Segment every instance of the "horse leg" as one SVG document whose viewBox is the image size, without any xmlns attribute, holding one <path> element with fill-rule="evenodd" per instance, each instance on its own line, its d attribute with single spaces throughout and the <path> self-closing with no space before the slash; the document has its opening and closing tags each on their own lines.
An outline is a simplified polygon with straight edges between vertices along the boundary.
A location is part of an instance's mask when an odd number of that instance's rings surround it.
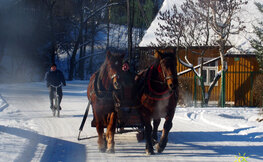
<svg viewBox="0 0 263 162">
<path fill-rule="evenodd" d="M 160 123 L 161 119 L 156 119 L 154 120 L 153 121 L 153 129 L 152 136 L 153 144 L 155 145 L 158 141 L 158 136 L 157 135 L 158 131 L 158 127 Z"/>
<path fill-rule="evenodd" d="M 172 123 L 173 118 L 174 114 L 174 110 L 172 111 L 170 111 L 167 115 L 165 119 L 166 119 L 163 127 L 162 135 L 158 144 L 156 148 L 158 153 L 162 153 L 166 146 L 168 141 L 168 136 L 169 132 L 172 127 L 173 124 Z"/>
<path fill-rule="evenodd" d="M 98 121 L 96 127 L 98 135 L 98 139 L 97 144 L 98 142 L 98 148 L 100 152 L 104 152 L 106 151 L 105 138 L 104 133 L 104 129 L 103 122 L 99 121 L 99 123 Z"/>
<path fill-rule="evenodd" d="M 144 133 L 146 141 L 146 153 L 147 155 L 151 155 L 155 153 L 154 152 L 152 141 L 152 130 L 151 121 L 150 117 L 144 116 L 144 121 L 145 129 Z"/>
<path fill-rule="evenodd" d="M 116 118 L 117 118 L 116 114 L 117 116 L 116 112 L 113 112 L 108 115 L 110 115 L 108 120 L 107 131 L 106 135 L 107 143 L 107 153 L 115 153 L 115 149 L 114 146 L 115 146 L 114 137 L 116 126 Z"/>
</svg>

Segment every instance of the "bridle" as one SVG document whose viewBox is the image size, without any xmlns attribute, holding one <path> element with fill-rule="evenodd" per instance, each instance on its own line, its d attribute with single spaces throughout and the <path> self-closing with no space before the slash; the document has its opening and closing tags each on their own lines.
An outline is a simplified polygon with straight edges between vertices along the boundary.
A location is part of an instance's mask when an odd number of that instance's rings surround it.
<svg viewBox="0 0 263 162">
<path fill-rule="evenodd" d="M 114 74 L 109 78 L 113 79 L 115 78 L 119 79 L 119 75 L 115 73 L 116 74 Z"/>
<path fill-rule="evenodd" d="M 120 89 L 120 86 L 118 82 L 116 81 L 119 79 L 119 75 L 117 73 L 113 73 L 111 74 L 110 72 L 112 72 L 112 67 L 109 67 L 109 74 L 110 77 L 112 81 L 114 89 Z"/>
<path fill-rule="evenodd" d="M 167 85 L 171 92 L 174 88 L 174 82 L 173 84 L 174 77 L 172 73 L 171 74 L 167 76 L 166 72 L 165 74 L 164 61 L 165 63 L 168 59 L 172 59 L 169 57 L 167 57 L 160 60 L 160 65 L 164 80 L 164 83 L 167 84 Z"/>
</svg>

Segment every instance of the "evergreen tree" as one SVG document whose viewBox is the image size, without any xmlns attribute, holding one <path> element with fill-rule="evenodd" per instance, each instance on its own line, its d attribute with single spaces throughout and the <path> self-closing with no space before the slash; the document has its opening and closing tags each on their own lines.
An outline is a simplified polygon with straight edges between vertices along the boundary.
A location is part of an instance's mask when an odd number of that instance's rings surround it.
<svg viewBox="0 0 263 162">
<path fill-rule="evenodd" d="M 131 0 L 130 3 L 132 12 L 133 22 L 134 27 L 139 28 L 147 28 L 146 20 L 143 19 L 147 19 L 149 21 L 148 23 L 152 22 L 152 21 L 157 13 L 155 8 L 156 6 L 159 7 L 157 4 L 158 2 L 154 0 Z M 115 24 L 126 25 L 127 23 L 127 8 L 126 3 L 123 3 L 123 5 L 120 5 L 112 7 L 111 12 L 111 23 Z M 144 17 L 143 16 L 140 10 L 139 2 L 144 11 L 146 18 Z M 121 0 L 112 0 L 112 2 L 124 2 Z"/>
<path fill-rule="evenodd" d="M 254 33 L 255 33 L 257 37 L 252 40 L 251 43 L 252 47 L 255 49 L 255 53 L 257 57 L 258 62 L 260 67 L 260 70 L 263 71 L 263 21 L 261 21 L 260 23 L 259 21 L 259 26 L 254 26 Z M 258 7 L 258 9 L 263 15 L 263 4 L 257 3 L 254 4 Z"/>
</svg>

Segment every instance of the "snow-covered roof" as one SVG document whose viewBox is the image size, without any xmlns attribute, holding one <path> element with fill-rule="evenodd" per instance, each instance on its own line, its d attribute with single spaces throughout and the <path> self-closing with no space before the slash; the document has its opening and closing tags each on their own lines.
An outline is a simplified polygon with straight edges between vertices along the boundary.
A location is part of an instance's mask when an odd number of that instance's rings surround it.
<svg viewBox="0 0 263 162">
<path fill-rule="evenodd" d="M 239 53 L 242 51 L 245 52 L 252 52 L 253 50 L 249 42 L 250 39 L 255 37 L 255 35 L 253 32 L 253 25 L 257 26 L 259 21 L 263 21 L 263 14 L 259 11 L 254 3 L 258 2 L 262 3 L 262 0 L 249 0 L 247 5 L 246 6 L 245 4 L 240 13 L 240 18 L 245 22 L 244 24 L 246 27 L 245 31 L 240 32 L 238 35 L 231 35 L 229 39 L 231 43 L 235 48 L 231 48 L 232 52 Z M 151 46 L 151 43 L 155 44 L 157 43 L 155 34 L 156 30 L 158 27 L 158 23 L 164 24 L 164 21 L 158 20 L 158 17 L 160 17 L 159 12 L 146 32 L 142 40 L 139 45 L 140 47 L 144 47 Z M 164 1 L 161 8 L 160 9 L 161 12 L 171 9 L 174 4 L 176 4 L 179 11 L 180 11 L 180 6 L 186 1 L 184 0 L 164 0 Z"/>
</svg>

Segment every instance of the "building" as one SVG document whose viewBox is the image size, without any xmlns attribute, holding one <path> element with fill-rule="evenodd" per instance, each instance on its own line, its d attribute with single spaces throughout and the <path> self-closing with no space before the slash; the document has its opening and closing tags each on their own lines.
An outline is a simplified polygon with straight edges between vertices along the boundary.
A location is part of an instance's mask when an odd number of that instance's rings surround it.
<svg viewBox="0 0 263 162">
<path fill-rule="evenodd" d="M 232 35 L 229 40 L 232 42 L 233 48 L 229 48 L 225 57 L 227 63 L 228 71 L 226 72 L 225 79 L 226 86 L 225 87 L 225 94 L 226 104 L 237 106 L 253 106 L 253 82 L 255 78 L 259 73 L 259 67 L 252 49 L 248 40 L 254 37 L 253 33 L 253 26 L 263 19 L 263 15 L 261 15 L 254 4 L 254 1 L 249 1 L 247 5 L 240 14 L 241 17 L 246 20 L 245 22 L 246 28 L 246 32 L 242 32 L 238 35 Z M 219 59 L 219 52 L 218 47 L 204 47 L 194 46 L 196 47 L 191 47 L 191 51 L 193 51 L 201 53 L 202 50 L 207 49 L 203 57 L 205 62 L 209 60 L 214 59 L 214 61 L 208 64 L 203 67 L 204 73 L 203 78 L 205 82 L 206 93 L 208 89 L 211 82 L 214 78 L 219 70 L 221 69 L 221 65 Z M 189 95 L 193 101 L 200 101 L 202 94 L 199 81 L 198 82 L 193 72 L 185 67 L 177 61 L 177 68 L 178 72 L 182 77 L 187 78 L 191 84 L 189 89 L 191 90 Z M 154 33 L 158 27 L 158 23 L 164 23 L 157 19 L 159 15 L 158 14 L 147 31 L 140 44 L 140 48 L 142 52 L 150 51 L 154 49 L 151 45 L 156 43 L 156 37 Z M 179 58 L 183 59 L 187 55 L 190 62 L 194 65 L 200 64 L 201 60 L 200 55 L 196 55 L 192 53 L 188 52 L 184 49 L 180 49 L 178 54 Z M 215 86 L 211 94 L 210 101 L 218 101 L 219 99 L 221 79 L 220 79 Z M 178 6 L 184 2 L 182 1 L 165 0 L 160 10 L 162 12 L 170 8 L 174 4 Z M 175 46 L 174 48 L 168 48 L 162 50 L 175 50 Z M 247 7 L 250 10 L 246 10 Z"/>
</svg>

